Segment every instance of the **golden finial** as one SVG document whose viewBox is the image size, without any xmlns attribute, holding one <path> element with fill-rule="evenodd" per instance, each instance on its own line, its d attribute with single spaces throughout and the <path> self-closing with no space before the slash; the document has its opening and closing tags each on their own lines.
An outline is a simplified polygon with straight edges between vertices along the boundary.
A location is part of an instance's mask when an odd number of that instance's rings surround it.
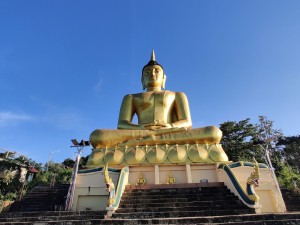
<svg viewBox="0 0 300 225">
<path fill-rule="evenodd" d="M 154 49 L 153 48 L 150 61 L 156 61 Z"/>
</svg>

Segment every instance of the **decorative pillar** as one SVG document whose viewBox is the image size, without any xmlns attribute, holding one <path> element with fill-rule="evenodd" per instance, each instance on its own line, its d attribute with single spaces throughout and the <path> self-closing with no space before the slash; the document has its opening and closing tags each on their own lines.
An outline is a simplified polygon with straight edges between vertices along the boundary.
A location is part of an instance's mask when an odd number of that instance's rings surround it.
<svg viewBox="0 0 300 225">
<path fill-rule="evenodd" d="M 192 179 L 191 168 L 190 164 L 186 164 L 186 169 L 187 183 L 192 183 Z"/>
<path fill-rule="evenodd" d="M 154 169 L 155 171 L 155 184 L 160 184 L 159 173 L 159 165 L 155 165 Z"/>
</svg>

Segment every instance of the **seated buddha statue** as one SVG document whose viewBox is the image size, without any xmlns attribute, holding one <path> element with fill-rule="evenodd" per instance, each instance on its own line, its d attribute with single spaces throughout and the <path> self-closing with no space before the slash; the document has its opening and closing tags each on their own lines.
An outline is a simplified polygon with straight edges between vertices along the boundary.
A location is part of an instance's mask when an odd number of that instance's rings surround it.
<svg viewBox="0 0 300 225">
<path fill-rule="evenodd" d="M 176 92 L 164 90 L 165 86 L 166 78 L 163 67 L 156 61 L 154 52 L 153 50 L 149 63 L 143 67 L 141 80 L 143 88 L 145 92 L 134 94 L 129 94 L 124 96 L 120 110 L 117 130 L 99 129 L 92 132 L 90 136 L 90 141 L 94 149 L 112 148 L 116 147 L 129 146 L 163 145 L 188 144 L 219 144 L 222 137 L 222 133 L 220 129 L 214 126 L 209 126 L 201 128 L 192 129 L 192 123 L 187 96 L 182 92 Z M 133 118 L 136 114 L 138 122 L 134 124 Z M 91 155 L 89 160 L 92 161 Z"/>
</svg>

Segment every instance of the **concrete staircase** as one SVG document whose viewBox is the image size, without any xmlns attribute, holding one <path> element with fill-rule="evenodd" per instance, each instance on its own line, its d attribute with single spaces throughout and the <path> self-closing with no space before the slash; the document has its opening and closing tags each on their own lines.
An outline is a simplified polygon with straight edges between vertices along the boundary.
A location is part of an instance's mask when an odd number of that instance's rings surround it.
<svg viewBox="0 0 300 225">
<path fill-rule="evenodd" d="M 64 210 L 64 204 L 68 191 L 69 184 L 66 185 L 57 185 L 53 186 L 45 185 L 40 185 L 33 188 L 30 192 L 26 194 L 20 202 L 17 202 L 13 203 L 9 210 L 11 212 L 26 212 L 49 211 L 59 211 Z"/>
<path fill-rule="evenodd" d="M 104 219 L 105 211 L 66 212 L 62 211 L 26 212 L 13 212 L 0 214 L 0 225 L 8 224 L 23 225 L 28 225 L 30 224 L 39 225 L 58 224 L 56 225 L 106 224 L 111 225 L 115 224 L 126 225 L 151 224 L 179 224 L 220 225 L 230 224 L 233 225 L 291 225 L 300 224 L 300 213 L 296 212 L 276 214 L 254 214 L 253 210 L 246 207 L 221 183 L 210 183 L 206 184 L 192 184 L 162 185 L 128 186 L 126 189 L 121 201 L 120 207 L 113 216 L 113 219 Z"/>
<path fill-rule="evenodd" d="M 213 183 L 209 184 L 200 184 L 156 185 L 154 190 L 152 185 L 146 185 L 142 187 L 136 186 L 127 187 L 124 194 L 119 208 L 114 215 L 114 218 L 126 219 L 137 218 L 163 218 L 186 217 L 213 216 L 248 214 L 253 214 L 255 213 L 254 209 L 248 208 L 221 183 Z"/>
<path fill-rule="evenodd" d="M 296 211 L 300 211 L 300 195 L 295 193 L 290 190 L 286 189 L 281 189 L 282 194 L 286 205 L 287 211 L 292 212 Z"/>
<path fill-rule="evenodd" d="M 0 213 L 0 225 L 46 225 L 50 224 L 63 225 L 67 225 L 75 224 L 73 225 L 90 224 L 100 224 L 104 217 L 104 211 L 84 211 L 80 212 L 58 211 L 44 211 L 42 212 L 18 212 Z"/>
</svg>

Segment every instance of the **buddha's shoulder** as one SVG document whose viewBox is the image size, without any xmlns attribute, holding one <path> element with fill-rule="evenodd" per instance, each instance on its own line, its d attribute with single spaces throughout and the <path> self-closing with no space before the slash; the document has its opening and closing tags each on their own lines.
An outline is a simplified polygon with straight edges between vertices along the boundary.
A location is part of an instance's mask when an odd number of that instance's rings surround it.
<svg viewBox="0 0 300 225">
<path fill-rule="evenodd" d="M 129 101 L 134 99 L 139 98 L 141 97 L 143 93 L 136 93 L 134 94 L 128 94 L 123 97 L 123 101 Z"/>
<path fill-rule="evenodd" d="M 186 97 L 186 94 L 183 92 L 176 92 L 167 90 L 163 91 L 167 94 L 165 95 L 172 95 L 178 97 Z"/>
<path fill-rule="evenodd" d="M 160 93 L 165 95 L 169 95 L 181 97 L 186 97 L 185 93 L 183 92 L 176 92 L 168 90 L 161 90 L 163 91 L 155 92 L 144 92 L 132 94 L 128 94 L 124 96 L 124 99 L 130 99 L 141 98 L 152 93 Z"/>
<path fill-rule="evenodd" d="M 127 94 L 123 97 L 126 99 L 127 98 L 134 98 L 142 95 L 144 93 L 136 93 L 132 94 Z"/>
</svg>

